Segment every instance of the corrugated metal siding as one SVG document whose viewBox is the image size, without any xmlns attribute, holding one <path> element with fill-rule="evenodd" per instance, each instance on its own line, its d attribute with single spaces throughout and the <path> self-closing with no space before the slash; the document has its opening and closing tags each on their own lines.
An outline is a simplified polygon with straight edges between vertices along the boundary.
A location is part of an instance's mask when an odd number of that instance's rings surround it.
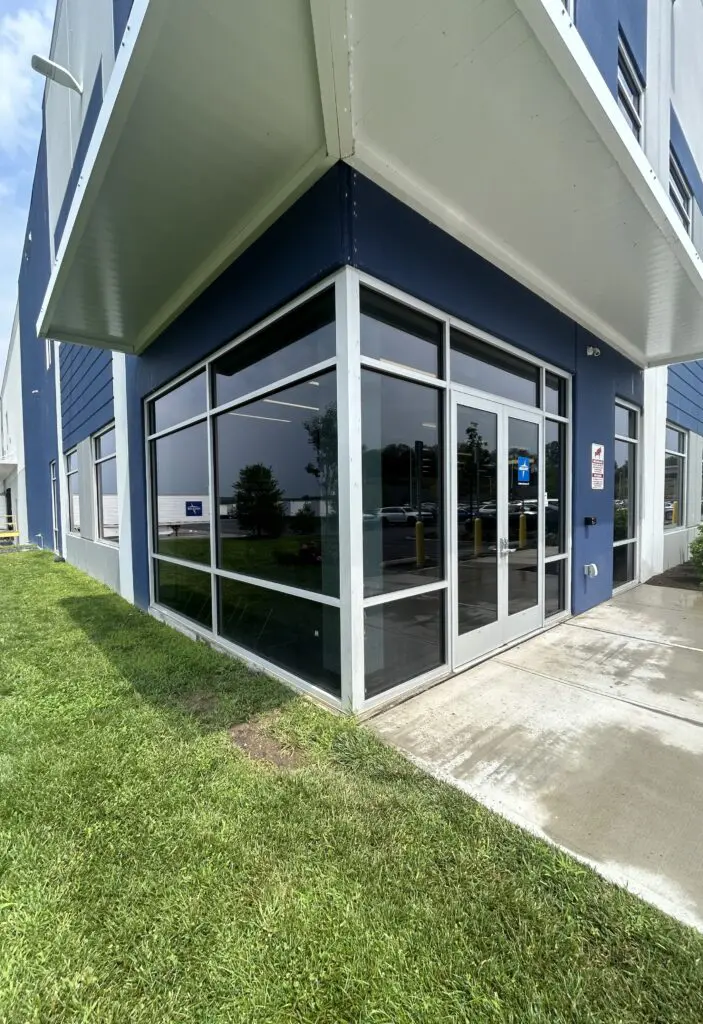
<svg viewBox="0 0 703 1024">
<path fill-rule="evenodd" d="M 686 429 L 692 430 L 699 434 L 703 434 L 703 361 L 672 365 L 669 370 L 668 387 L 668 419 Z"/>
<path fill-rule="evenodd" d="M 114 419 L 112 355 L 109 351 L 71 344 L 62 343 L 60 347 L 60 362 L 63 444 L 64 452 Z"/>
</svg>

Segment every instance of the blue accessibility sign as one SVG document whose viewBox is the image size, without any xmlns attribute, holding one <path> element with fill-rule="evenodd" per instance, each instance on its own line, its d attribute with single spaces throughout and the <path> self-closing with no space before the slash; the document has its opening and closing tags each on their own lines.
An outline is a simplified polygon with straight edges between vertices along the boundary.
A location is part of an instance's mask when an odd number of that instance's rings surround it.
<svg viewBox="0 0 703 1024">
<path fill-rule="evenodd" d="M 530 460 L 529 456 L 518 456 L 517 479 L 518 484 L 526 485 L 530 483 Z"/>
<path fill-rule="evenodd" d="M 203 501 L 186 501 L 185 506 L 185 511 L 186 517 L 202 517 L 203 513 Z"/>
</svg>

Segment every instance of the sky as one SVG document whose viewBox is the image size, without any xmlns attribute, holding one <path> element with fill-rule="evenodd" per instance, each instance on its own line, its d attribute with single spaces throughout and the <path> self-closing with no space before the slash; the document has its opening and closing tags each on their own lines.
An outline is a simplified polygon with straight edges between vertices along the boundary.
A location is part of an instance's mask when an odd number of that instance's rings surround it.
<svg viewBox="0 0 703 1024">
<path fill-rule="evenodd" d="M 30 62 L 33 52 L 48 55 L 56 0 L 0 0 L 0 379 L 3 371 L 17 297 L 17 282 L 37 151 L 41 128 L 41 108 L 44 80 L 31 69 Z"/>
</svg>

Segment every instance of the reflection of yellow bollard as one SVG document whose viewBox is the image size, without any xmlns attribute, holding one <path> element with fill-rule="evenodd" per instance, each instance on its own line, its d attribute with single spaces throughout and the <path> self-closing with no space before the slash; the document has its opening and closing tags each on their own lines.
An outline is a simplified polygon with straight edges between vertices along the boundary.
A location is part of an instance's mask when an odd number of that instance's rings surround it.
<svg viewBox="0 0 703 1024">
<path fill-rule="evenodd" d="M 481 552 L 483 544 L 482 533 L 482 522 L 480 518 L 476 517 L 474 520 L 474 556 L 478 557 Z"/>
<path fill-rule="evenodd" d="M 418 568 L 424 567 L 425 563 L 425 544 L 424 523 L 417 519 L 415 526 L 416 544 L 416 560 Z"/>
<path fill-rule="evenodd" d="M 519 548 L 525 548 L 527 545 L 527 523 L 526 516 L 524 513 L 520 515 L 519 522 Z"/>
<path fill-rule="evenodd" d="M 679 511 L 679 504 L 678 500 L 673 501 L 672 516 L 672 525 L 678 525 Z"/>
</svg>

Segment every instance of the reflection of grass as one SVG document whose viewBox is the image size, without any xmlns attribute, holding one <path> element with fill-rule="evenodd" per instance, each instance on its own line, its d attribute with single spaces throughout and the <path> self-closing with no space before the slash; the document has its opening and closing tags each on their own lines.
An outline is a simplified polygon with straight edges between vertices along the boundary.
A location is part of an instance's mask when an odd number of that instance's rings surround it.
<svg viewBox="0 0 703 1024">
<path fill-rule="evenodd" d="M 287 535 L 278 538 L 226 537 L 222 539 L 222 558 L 220 567 L 228 570 L 314 591 L 336 594 L 338 587 L 338 570 L 331 567 L 324 571 L 322 564 L 308 564 L 297 559 L 304 544 L 320 546 L 319 538 L 315 536 L 295 536 Z M 210 557 L 209 539 L 202 537 L 183 537 L 179 538 L 159 538 L 159 552 L 172 557 L 208 564 Z M 331 542 L 323 549 L 330 561 L 337 562 L 337 546 Z"/>
<path fill-rule="evenodd" d="M 0 818 L 0 932 L 2 936 L 0 1020 L 156 1024 L 340 1022 L 592 1022 L 701 1024 L 703 937 L 600 878 L 593 871 L 411 765 L 348 717 L 330 715 L 265 677 L 157 623 L 70 566 L 54 564 L 50 555 L 17 553 L 0 557 L 2 668 L 0 683 Z M 298 767 L 283 771 L 234 747 L 227 729 L 245 721 L 296 754 Z"/>
</svg>

